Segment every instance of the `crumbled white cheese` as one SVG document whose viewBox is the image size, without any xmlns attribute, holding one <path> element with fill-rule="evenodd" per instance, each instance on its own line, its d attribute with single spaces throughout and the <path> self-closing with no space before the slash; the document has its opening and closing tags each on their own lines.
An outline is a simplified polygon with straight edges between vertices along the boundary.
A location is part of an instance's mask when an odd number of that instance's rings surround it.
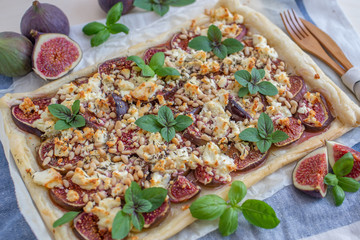
<svg viewBox="0 0 360 240">
<path fill-rule="evenodd" d="M 42 170 L 44 171 L 34 173 L 33 178 L 34 182 L 39 185 L 44 186 L 48 188 L 61 187 L 62 185 L 62 178 L 61 174 L 54 169 L 52 168 L 48 168 L 50 169 Z"/>
</svg>

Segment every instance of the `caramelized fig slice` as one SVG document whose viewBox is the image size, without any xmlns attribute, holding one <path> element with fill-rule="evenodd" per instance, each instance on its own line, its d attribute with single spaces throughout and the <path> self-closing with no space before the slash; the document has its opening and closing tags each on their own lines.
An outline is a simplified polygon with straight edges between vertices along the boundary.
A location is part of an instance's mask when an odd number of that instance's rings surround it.
<svg viewBox="0 0 360 240">
<path fill-rule="evenodd" d="M 289 92 L 293 95 L 292 100 L 294 100 L 297 102 L 298 102 L 302 99 L 304 95 L 307 91 L 307 88 L 303 78 L 300 76 L 290 76 L 289 79 L 291 86 Z"/>
<path fill-rule="evenodd" d="M 121 120 L 123 116 L 124 115 L 128 112 L 129 106 L 125 101 L 123 101 L 119 95 L 113 93 L 112 96 L 113 99 L 115 103 L 116 108 L 117 118 L 119 120 Z"/>
<path fill-rule="evenodd" d="M 169 193 L 170 201 L 175 203 L 184 202 L 192 198 L 198 194 L 200 192 L 201 188 L 190 181 L 185 177 L 183 176 L 178 176 L 178 177 L 174 183 L 170 185 L 169 189 Z"/>
<path fill-rule="evenodd" d="M 239 26 L 242 30 L 241 31 L 235 38 L 240 41 L 243 39 L 247 32 L 247 27 L 246 29 L 245 25 L 241 24 L 238 24 L 238 28 Z"/>
<path fill-rule="evenodd" d="M 202 134 L 194 125 L 189 126 L 183 133 L 183 137 L 190 141 L 192 143 L 198 146 L 206 145 L 208 141 L 201 138 Z"/>
<path fill-rule="evenodd" d="M 91 213 L 86 213 L 84 212 L 80 214 L 73 220 L 73 230 L 75 234 L 79 239 L 84 240 L 112 240 L 111 233 L 108 231 L 100 230 L 97 224 L 99 220 L 99 218 L 95 215 Z"/>
<path fill-rule="evenodd" d="M 98 66 L 98 72 L 101 76 L 103 73 L 108 75 L 113 74 L 114 74 L 115 71 L 121 73 L 122 70 L 125 69 L 129 69 L 129 72 L 127 73 L 130 73 L 131 67 L 133 62 L 131 61 L 126 60 L 126 57 L 119 57 L 121 58 L 116 58 L 108 60 Z M 126 77 L 124 78 L 128 78 L 131 76 L 127 76 L 131 74 L 123 74 Z"/>
<path fill-rule="evenodd" d="M 210 175 L 206 170 L 207 166 L 204 166 L 198 165 L 194 172 L 194 176 L 197 181 L 203 185 L 209 187 L 216 187 L 228 183 L 216 179 L 212 176 L 215 174 Z"/>
<path fill-rule="evenodd" d="M 40 118 L 41 114 L 37 111 L 32 110 L 27 113 L 25 113 L 20 109 L 19 105 L 15 105 L 11 107 L 12 117 L 16 125 L 22 130 L 35 135 L 40 136 L 44 133 L 43 132 L 36 128 L 31 125 L 36 121 L 36 120 Z M 39 110 L 44 111 L 46 110 L 47 106 L 51 103 L 51 99 L 49 98 L 42 98 L 44 99 L 40 99 L 32 101 L 32 102 L 35 106 L 39 106 Z M 24 101 L 31 101 L 30 99 L 26 99 Z"/>
<path fill-rule="evenodd" d="M 325 197 L 327 191 L 327 187 L 324 183 L 324 179 L 328 172 L 328 167 L 327 152 L 325 147 L 316 150 L 312 152 L 300 160 L 297 164 L 293 172 L 293 183 L 296 188 L 314 197 Z"/>
<path fill-rule="evenodd" d="M 143 214 L 145 221 L 144 228 L 150 228 L 158 226 L 162 221 L 166 218 L 170 211 L 170 203 L 169 199 L 166 199 L 162 205 L 160 207 L 153 211 L 149 213 L 143 213 Z"/>
<path fill-rule="evenodd" d="M 227 153 L 228 156 L 234 159 L 234 161 L 237 167 L 237 171 L 247 171 L 252 169 L 258 166 L 263 163 L 266 159 L 268 155 L 268 151 L 264 153 L 262 153 L 258 150 L 253 149 L 253 147 L 252 147 L 247 156 L 243 159 L 240 158 L 240 153 L 238 149 L 233 145 L 229 148 L 229 149 Z"/>
<path fill-rule="evenodd" d="M 189 32 L 189 34 L 187 35 L 184 34 L 180 32 L 181 33 L 176 33 L 171 40 L 171 49 L 181 48 L 182 50 L 187 51 L 188 49 L 188 44 L 192 38 L 194 38 L 197 36 L 189 37 L 191 36 L 189 35 L 194 33 Z"/>
<path fill-rule="evenodd" d="M 234 99 L 230 99 L 226 107 L 226 111 L 227 109 L 231 114 L 231 119 L 233 119 L 235 121 L 242 121 L 246 119 L 251 119 L 251 116 L 237 103 Z"/>
<path fill-rule="evenodd" d="M 304 98 L 300 101 L 297 116 L 305 126 L 307 130 L 313 132 L 320 131 L 327 127 L 334 119 L 330 111 L 326 101 L 320 93 L 315 93 L 307 92 L 304 96 Z"/>
<path fill-rule="evenodd" d="M 274 126 L 275 130 L 280 130 L 284 132 L 289 136 L 286 140 L 276 143 L 273 144 L 278 147 L 282 147 L 290 144 L 298 140 L 302 135 L 305 129 L 305 128 L 301 122 L 301 121 L 295 118 L 291 117 L 288 118 L 283 119 L 279 120 L 283 123 L 282 124 L 278 124 L 274 123 Z"/>
<path fill-rule="evenodd" d="M 149 64 L 151 58 L 155 53 L 160 52 L 165 52 L 169 49 L 168 48 L 162 45 L 162 46 L 153 47 L 146 50 L 143 57 L 145 63 L 148 64 Z"/>
</svg>

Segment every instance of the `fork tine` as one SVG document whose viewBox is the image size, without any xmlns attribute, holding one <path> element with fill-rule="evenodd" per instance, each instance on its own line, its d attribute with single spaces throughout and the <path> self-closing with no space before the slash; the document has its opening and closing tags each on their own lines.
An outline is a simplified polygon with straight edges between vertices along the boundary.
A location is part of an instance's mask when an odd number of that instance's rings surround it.
<svg viewBox="0 0 360 240">
<path fill-rule="evenodd" d="M 306 36 L 312 35 L 311 34 L 308 30 L 303 24 L 302 22 L 297 15 L 294 10 L 295 9 L 291 9 L 296 22 L 298 23 L 298 25 L 301 29 L 305 35 Z"/>
<path fill-rule="evenodd" d="M 295 33 L 296 31 L 299 36 L 300 34 L 302 38 L 305 38 L 306 36 L 301 30 L 301 29 L 298 25 L 294 17 L 294 15 L 293 17 L 290 10 L 287 10 L 287 12 L 289 20 L 293 26 Z"/>
<path fill-rule="evenodd" d="M 292 22 L 287 12 L 288 11 L 284 11 L 283 13 L 285 21 L 285 26 L 287 26 L 288 33 L 289 32 L 291 32 L 290 36 L 297 37 L 299 41 L 300 40 L 304 37 L 303 36 L 299 34 L 297 30 L 292 23 Z"/>
<path fill-rule="evenodd" d="M 295 41 L 297 39 L 295 39 L 296 37 L 299 41 L 300 38 L 293 30 L 289 24 L 287 19 L 286 16 L 286 12 L 282 13 L 280 13 L 281 18 L 284 24 L 286 29 L 292 38 L 294 38 Z"/>
</svg>

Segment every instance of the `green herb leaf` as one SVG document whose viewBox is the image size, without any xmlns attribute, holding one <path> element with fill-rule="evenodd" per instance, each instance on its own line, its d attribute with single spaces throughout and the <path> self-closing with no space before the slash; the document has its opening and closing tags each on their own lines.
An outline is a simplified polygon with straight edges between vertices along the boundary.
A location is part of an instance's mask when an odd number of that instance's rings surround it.
<svg viewBox="0 0 360 240">
<path fill-rule="evenodd" d="M 247 87 L 244 87 L 240 88 L 240 89 L 238 93 L 238 96 L 241 97 L 243 97 L 249 94 L 249 91 Z"/>
<path fill-rule="evenodd" d="M 222 39 L 222 35 L 221 31 L 217 26 L 213 25 L 211 25 L 208 29 L 207 33 L 208 39 L 212 42 L 220 43 Z"/>
<path fill-rule="evenodd" d="M 327 185 L 334 186 L 338 185 L 338 177 L 337 179 L 336 175 L 329 173 L 325 176 L 324 181 L 324 183 Z"/>
<path fill-rule="evenodd" d="M 170 6 L 179 7 L 185 6 L 191 4 L 195 2 L 195 0 L 168 0 L 167 2 Z"/>
<path fill-rule="evenodd" d="M 79 212 L 71 211 L 66 213 L 62 216 L 62 217 L 56 220 L 53 224 L 53 228 L 55 228 L 71 221 L 78 215 L 81 213 Z"/>
<path fill-rule="evenodd" d="M 264 133 L 266 136 L 272 134 L 272 133 L 274 130 L 273 123 L 270 117 L 265 113 L 261 113 L 259 118 L 258 121 L 257 125 L 258 131 Z"/>
<path fill-rule="evenodd" d="M 173 121 L 174 119 L 173 113 L 172 112 L 170 108 L 166 106 L 161 106 L 158 112 L 158 122 L 164 126 L 169 126 L 169 123 Z"/>
<path fill-rule="evenodd" d="M 127 201 L 122 210 L 122 211 L 128 214 L 132 214 L 135 210 L 134 203 L 132 201 L 128 201 L 128 203 Z"/>
<path fill-rule="evenodd" d="M 161 77 L 170 76 L 180 76 L 180 74 L 178 70 L 174 68 L 168 67 L 161 67 L 159 68 L 155 71 L 157 75 Z"/>
<path fill-rule="evenodd" d="M 148 11 L 152 11 L 153 10 L 152 5 L 152 0 L 135 0 L 133 4 L 134 4 L 134 6 L 144 9 Z"/>
<path fill-rule="evenodd" d="M 221 45 L 214 47 L 213 50 L 212 50 L 215 55 L 221 59 L 224 59 L 227 55 L 228 54 L 227 49 L 225 45 L 221 44 Z"/>
<path fill-rule="evenodd" d="M 90 43 L 91 41 L 91 46 L 93 47 L 98 46 L 103 43 L 110 37 L 110 33 L 108 29 L 104 29 L 104 30 L 99 31 L 96 35 L 92 37 Z"/>
<path fill-rule="evenodd" d="M 174 127 L 177 132 L 180 132 L 184 130 L 188 127 L 193 123 L 193 119 L 191 117 L 184 115 L 181 115 L 177 116 L 175 120 L 176 120 L 176 125 Z"/>
<path fill-rule="evenodd" d="M 240 202 L 245 196 L 247 193 L 247 189 L 245 185 L 242 181 L 234 181 L 231 185 L 231 187 L 228 194 L 228 197 L 232 205 L 234 206 Z"/>
<path fill-rule="evenodd" d="M 140 212 L 140 213 L 144 212 L 148 212 L 152 207 L 152 206 L 151 202 L 145 199 L 137 198 L 134 203 L 134 207 L 136 212 Z M 141 197 L 141 195 L 143 194 L 139 193 L 139 197 Z"/>
<path fill-rule="evenodd" d="M 163 3 L 161 4 L 153 4 L 153 11 L 159 15 L 162 16 L 166 14 L 169 10 L 169 5 Z"/>
<path fill-rule="evenodd" d="M 108 28 L 110 32 L 110 33 L 115 34 L 122 32 L 126 34 L 130 33 L 129 32 L 129 28 L 126 26 L 122 24 L 118 23 L 113 23 L 115 24 L 111 24 Z"/>
<path fill-rule="evenodd" d="M 255 84 L 256 83 L 260 81 L 264 76 L 264 75 L 259 72 L 260 71 L 255 68 L 253 68 L 251 72 L 252 80 Z"/>
<path fill-rule="evenodd" d="M 170 142 L 175 136 L 176 135 L 175 128 L 173 127 L 163 127 L 160 131 L 161 136 L 163 137 L 166 142 Z"/>
<path fill-rule="evenodd" d="M 257 142 L 261 140 L 260 136 L 259 135 L 258 129 L 254 128 L 248 128 L 244 130 L 239 134 L 240 139 L 244 141 L 255 142 Z"/>
<path fill-rule="evenodd" d="M 189 47 L 196 50 L 202 50 L 206 52 L 210 52 L 212 49 L 211 41 L 205 36 L 198 36 L 193 39 L 188 43 L 188 47 Z"/>
<path fill-rule="evenodd" d="M 142 129 L 147 131 L 150 132 L 157 133 L 155 132 L 160 132 L 160 131 L 162 127 L 158 121 L 158 119 L 156 116 L 152 115 L 145 115 L 135 121 L 135 124 Z"/>
<path fill-rule="evenodd" d="M 54 128 L 56 130 L 63 130 L 67 129 L 71 127 L 72 126 L 65 121 L 63 120 L 59 120 L 55 123 Z"/>
<path fill-rule="evenodd" d="M 336 161 L 333 167 L 333 170 L 336 176 L 341 177 L 346 175 L 350 173 L 352 169 L 354 164 L 354 160 L 353 155 L 349 152 L 345 154 L 340 158 L 340 159 Z"/>
<path fill-rule="evenodd" d="M 130 215 L 127 214 L 122 211 L 119 211 L 116 215 L 113 221 L 112 228 L 112 238 L 115 239 L 122 239 L 126 237 L 129 234 L 131 226 L 131 219 Z"/>
<path fill-rule="evenodd" d="M 278 130 L 274 132 L 271 135 L 271 139 L 272 143 L 277 143 L 285 140 L 289 138 L 289 137 L 285 132 Z"/>
<path fill-rule="evenodd" d="M 229 39 L 225 39 L 222 43 L 226 46 L 228 55 L 229 54 L 232 54 L 241 51 L 244 47 L 244 46 L 241 42 L 236 39 L 232 38 L 227 38 Z"/>
<path fill-rule="evenodd" d="M 136 212 L 131 215 L 131 221 L 135 228 L 139 230 L 140 231 L 142 230 L 145 222 L 143 215 L 140 213 L 139 213 Z"/>
<path fill-rule="evenodd" d="M 271 144 L 272 144 L 270 140 L 263 139 L 259 141 L 256 144 L 261 153 L 264 153 L 268 151 L 271 146 Z"/>
<path fill-rule="evenodd" d="M 151 212 L 155 210 L 161 206 L 165 200 L 165 199 L 167 195 L 167 190 L 163 188 L 157 187 L 151 187 L 153 188 L 149 188 L 142 190 L 141 197 L 142 195 L 142 199 L 148 200 L 152 205 L 152 207 L 146 212 Z"/>
<path fill-rule="evenodd" d="M 332 190 L 335 202 L 336 207 L 337 206 L 340 206 L 343 202 L 345 198 L 345 194 L 343 189 L 338 185 L 337 185 L 333 187 Z"/>
<path fill-rule="evenodd" d="M 122 2 L 119 2 L 117 3 L 111 7 L 107 14 L 106 25 L 109 26 L 112 24 L 116 23 L 120 18 L 123 10 L 123 6 Z"/>
<path fill-rule="evenodd" d="M 48 109 L 52 115 L 62 120 L 68 120 L 66 119 L 72 115 L 70 109 L 63 105 L 59 104 L 52 104 L 48 106 Z"/>
<path fill-rule="evenodd" d="M 251 80 L 251 75 L 248 71 L 244 70 L 240 70 L 236 72 L 235 72 L 234 76 L 235 76 L 236 81 L 241 85 L 245 87 L 248 85 Z"/>
<path fill-rule="evenodd" d="M 263 69 L 258 69 L 257 71 L 259 72 L 260 78 L 261 79 L 263 79 L 265 76 L 265 70 Z"/>
<path fill-rule="evenodd" d="M 134 56 L 129 56 L 126 60 L 132 61 L 136 63 L 136 64 L 139 68 L 143 69 L 146 65 L 143 59 L 137 56 L 133 55 Z"/>
<path fill-rule="evenodd" d="M 356 192 L 358 191 L 360 187 L 360 183 L 354 179 L 353 178 L 345 177 L 339 177 L 338 180 L 338 184 L 344 191 L 349 192 Z"/>
<path fill-rule="evenodd" d="M 258 92 L 259 88 L 258 86 L 252 83 L 249 83 L 248 86 L 247 85 L 250 94 L 256 94 Z"/>
<path fill-rule="evenodd" d="M 75 100 L 72 106 L 72 114 L 74 114 L 74 115 L 78 114 L 78 113 L 80 109 L 80 102 L 79 100 Z"/>
<path fill-rule="evenodd" d="M 259 92 L 264 95 L 270 96 L 274 96 L 274 95 L 278 94 L 278 90 L 273 84 L 268 81 L 263 81 L 256 85 L 259 87 Z"/>
<path fill-rule="evenodd" d="M 220 217 L 219 224 L 219 230 L 222 236 L 227 236 L 235 232 L 238 226 L 238 210 L 235 208 L 230 207 L 229 209 L 228 207 Z"/>
<path fill-rule="evenodd" d="M 266 203 L 262 201 L 253 199 L 248 199 L 250 200 L 247 200 L 242 204 L 241 209 L 245 218 L 252 224 L 256 226 L 268 229 L 275 228 L 280 222 L 280 221 L 277 217 L 275 212 L 271 206 L 270 206 Z"/>
<path fill-rule="evenodd" d="M 190 211 L 193 217 L 200 219 L 207 220 L 213 220 L 220 217 L 224 212 L 227 208 L 227 205 L 225 200 L 218 196 L 213 194 L 209 194 L 211 195 L 206 195 L 201 197 L 192 203 L 190 207 Z"/>
<path fill-rule="evenodd" d="M 157 69 L 162 67 L 164 65 L 165 59 L 165 54 L 162 52 L 158 52 L 154 54 L 151 58 L 149 65 L 152 69 L 152 70 L 156 71 Z"/>
<path fill-rule="evenodd" d="M 74 119 L 70 122 L 71 127 L 77 128 L 82 127 L 86 125 L 86 122 L 83 116 L 80 115 L 76 115 Z"/>
<path fill-rule="evenodd" d="M 137 183 L 133 181 L 130 186 L 125 192 L 125 199 L 126 203 L 131 202 L 133 202 L 135 207 L 136 203 L 137 200 L 141 198 L 142 194 L 141 192 L 141 188 Z"/>
<path fill-rule="evenodd" d="M 102 30 L 103 30 L 107 27 L 103 24 L 98 22 L 91 22 L 89 23 L 83 27 L 82 32 L 83 30 L 84 34 L 89 35 L 87 36 L 93 35 L 101 31 Z"/>
</svg>

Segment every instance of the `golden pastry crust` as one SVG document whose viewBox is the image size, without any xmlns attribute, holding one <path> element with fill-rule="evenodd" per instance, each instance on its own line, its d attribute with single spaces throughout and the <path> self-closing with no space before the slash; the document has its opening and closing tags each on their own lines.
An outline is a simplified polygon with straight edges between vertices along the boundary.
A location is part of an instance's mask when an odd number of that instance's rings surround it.
<svg viewBox="0 0 360 240">
<path fill-rule="evenodd" d="M 323 145 L 325 140 L 335 139 L 360 124 L 360 108 L 328 78 L 309 56 L 302 51 L 288 36 L 261 14 L 247 7 L 243 6 L 236 0 L 220 0 L 217 6 L 229 7 L 233 11 L 244 16 L 246 26 L 253 32 L 262 34 L 268 41 L 269 45 L 275 48 L 281 58 L 292 68 L 295 73 L 302 76 L 309 87 L 322 93 L 331 104 L 332 112 L 337 118 L 326 131 L 301 143 L 285 147 L 272 149 L 267 161 L 260 167 L 244 174 L 237 175 L 233 180 L 241 180 L 249 187 L 282 167 L 302 157 L 311 151 Z M 53 230 L 52 223 L 65 213 L 52 202 L 46 188 L 36 185 L 32 180 L 32 174 L 40 169 L 36 160 L 36 147 L 40 145 L 40 140 L 33 135 L 20 130 L 12 120 L 10 106 L 20 103 L 20 99 L 26 96 L 32 98 L 49 96 L 55 93 L 58 88 L 78 77 L 89 75 L 97 70 L 96 65 L 69 75 L 59 80 L 50 83 L 30 93 L 8 94 L 1 99 L 1 110 L 5 126 L 5 130 L 10 142 L 11 152 L 27 187 L 47 227 L 53 232 L 55 239 L 76 239 L 70 225 L 66 224 Z M 168 217 L 160 226 L 135 234 L 140 239 L 166 239 L 177 233 L 195 221 L 186 206 L 190 205 L 192 201 L 181 204 L 174 204 Z M 138 55 L 148 48 L 167 41 L 173 34 L 185 26 L 189 26 L 189 21 L 182 26 L 178 26 L 155 39 L 133 47 L 118 55 Z M 230 185 L 215 190 L 208 188 L 204 188 L 201 195 L 212 193 L 225 197 Z M 199 24 L 209 22 L 210 18 L 204 15 L 199 17 L 197 21 Z M 314 78 L 317 73 L 321 78 Z"/>
</svg>

